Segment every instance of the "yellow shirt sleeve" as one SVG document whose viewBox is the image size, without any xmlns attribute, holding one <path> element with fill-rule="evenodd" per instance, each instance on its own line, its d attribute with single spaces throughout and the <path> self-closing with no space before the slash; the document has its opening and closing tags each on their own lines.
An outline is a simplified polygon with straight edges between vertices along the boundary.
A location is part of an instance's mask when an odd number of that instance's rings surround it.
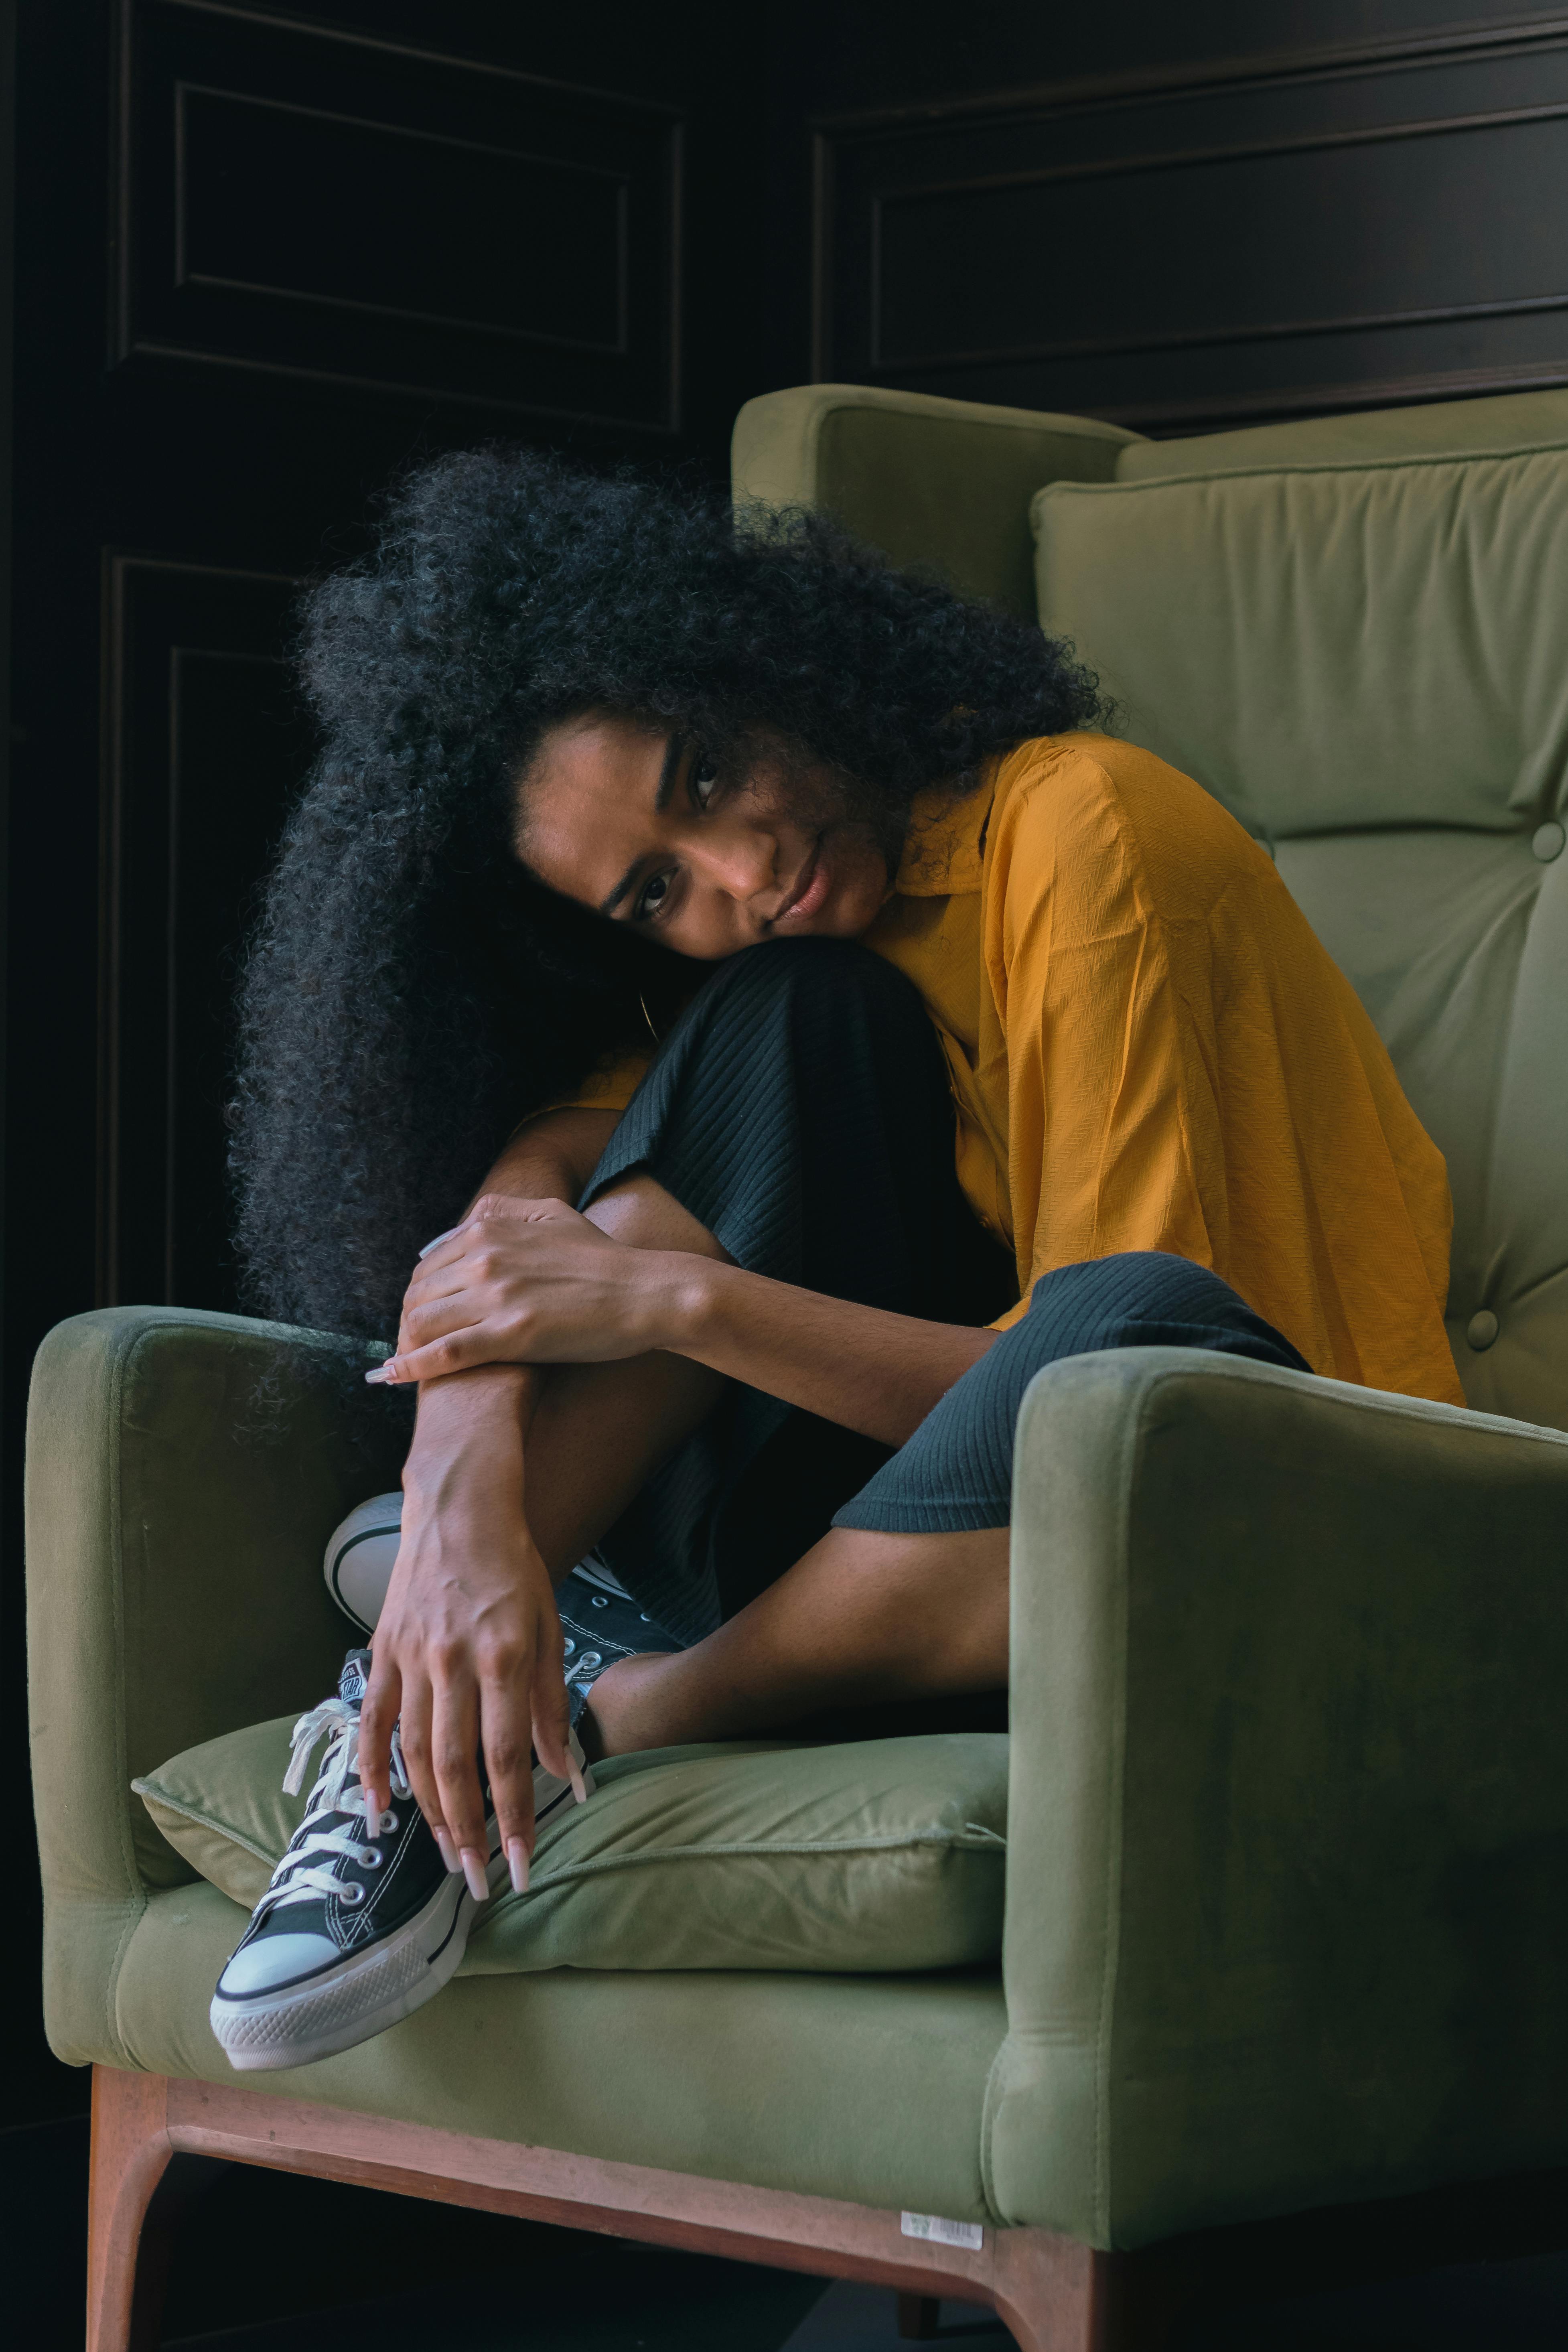
<svg viewBox="0 0 1568 2352">
<path fill-rule="evenodd" d="M 652 1060 L 651 1053 L 629 1052 L 594 1072 L 574 1094 L 544 1107 L 545 1109 L 575 1108 L 625 1112 Z"/>
</svg>

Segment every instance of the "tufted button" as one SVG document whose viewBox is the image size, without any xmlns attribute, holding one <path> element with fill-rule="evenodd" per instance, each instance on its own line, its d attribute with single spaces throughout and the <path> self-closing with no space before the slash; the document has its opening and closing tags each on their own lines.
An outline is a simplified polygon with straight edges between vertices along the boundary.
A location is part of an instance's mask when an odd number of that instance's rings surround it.
<svg viewBox="0 0 1568 2352">
<path fill-rule="evenodd" d="M 1544 863 L 1552 862 L 1560 856 L 1568 841 L 1568 833 L 1562 823 L 1555 820 L 1545 821 L 1536 831 L 1531 841 L 1532 854 L 1538 861 Z"/>
<path fill-rule="evenodd" d="M 1471 1349 L 1478 1352 L 1484 1351 L 1493 1344 L 1499 1334 L 1499 1323 L 1497 1316 L 1490 1309 L 1483 1309 L 1477 1312 L 1470 1319 L 1467 1328 L 1467 1339 Z"/>
</svg>

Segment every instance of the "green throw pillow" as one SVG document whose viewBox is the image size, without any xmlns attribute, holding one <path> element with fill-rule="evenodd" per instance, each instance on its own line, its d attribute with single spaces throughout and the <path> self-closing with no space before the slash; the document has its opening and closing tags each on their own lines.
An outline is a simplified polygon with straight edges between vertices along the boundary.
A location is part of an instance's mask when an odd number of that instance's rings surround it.
<svg viewBox="0 0 1568 2352">
<path fill-rule="evenodd" d="M 598 1765 L 594 1797 L 547 1824 L 535 1852 L 528 1895 L 500 1895 L 472 1933 L 464 1972 L 512 1973 L 556 1968 L 901 1972 L 993 1961 L 1001 1951 L 1008 1740 L 1001 1734 L 952 1734 L 806 1747 L 771 1743 L 671 1748 Z M 133 1785 L 160 1832 L 199 1874 L 248 1908 L 258 1899 L 304 1812 L 304 1800 L 282 1793 L 293 1717 L 283 1717 L 192 1748 Z"/>
</svg>

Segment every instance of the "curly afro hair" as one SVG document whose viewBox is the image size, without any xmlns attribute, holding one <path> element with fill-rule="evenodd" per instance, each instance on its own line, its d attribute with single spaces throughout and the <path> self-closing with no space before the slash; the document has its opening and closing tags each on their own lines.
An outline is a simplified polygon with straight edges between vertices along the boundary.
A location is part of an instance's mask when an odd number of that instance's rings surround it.
<svg viewBox="0 0 1568 2352">
<path fill-rule="evenodd" d="M 516 780 L 544 730 L 573 714 L 597 709 L 688 731 L 721 756 L 763 739 L 834 774 L 846 808 L 896 842 L 917 793 L 936 782 L 970 790 L 989 755 L 1096 716 L 1095 682 L 1035 628 L 885 562 L 818 515 L 736 510 L 715 495 L 647 478 L 588 477 L 541 454 L 489 449 L 442 457 L 391 497 L 374 552 L 312 589 L 302 614 L 301 676 L 324 740 L 319 761 L 285 832 L 241 988 L 239 1079 L 230 1114 L 238 1247 L 249 1303 L 276 1318 L 369 1338 L 390 1332 L 418 1244 L 455 1219 L 512 1128 L 647 1034 L 689 990 L 697 967 L 551 893 L 521 868 L 513 845 Z"/>
</svg>

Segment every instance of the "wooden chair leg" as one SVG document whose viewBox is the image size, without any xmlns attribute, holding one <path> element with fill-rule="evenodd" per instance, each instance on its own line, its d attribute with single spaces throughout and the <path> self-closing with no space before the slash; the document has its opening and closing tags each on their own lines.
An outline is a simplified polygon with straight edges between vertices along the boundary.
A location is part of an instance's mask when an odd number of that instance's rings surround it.
<svg viewBox="0 0 1568 2352">
<path fill-rule="evenodd" d="M 161 2283 L 155 2261 L 140 2278 L 147 2212 L 173 2154 L 167 2125 L 167 2085 L 164 2077 L 96 2067 L 93 2072 L 89 2216 L 87 2352 L 156 2352 Z"/>
<path fill-rule="evenodd" d="M 1105 2289 L 1110 2258 L 1091 2249 L 1041 2230 L 1021 2229 L 996 2232 L 992 2296 L 997 2315 L 1012 2332 L 1022 2352 L 1142 2352 L 1124 2336 L 1115 2341 L 1109 2327 Z"/>
<path fill-rule="evenodd" d="M 182 2216 L 191 2200 L 226 2167 L 206 2158 L 175 2153 L 168 2129 L 166 2078 L 100 2067 L 94 2067 L 89 2204 L 87 2352 L 157 2352 L 173 2241 Z"/>
</svg>

